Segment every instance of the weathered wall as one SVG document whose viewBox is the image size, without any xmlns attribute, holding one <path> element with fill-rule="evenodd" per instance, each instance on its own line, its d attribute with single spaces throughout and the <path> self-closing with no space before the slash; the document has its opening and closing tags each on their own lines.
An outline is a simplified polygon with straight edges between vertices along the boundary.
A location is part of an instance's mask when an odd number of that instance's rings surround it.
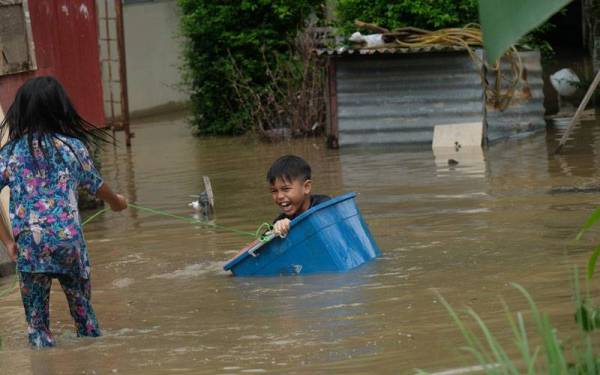
<svg viewBox="0 0 600 375">
<path fill-rule="evenodd" d="M 60 80 L 65 87 L 80 114 L 89 121 L 99 125 L 104 124 L 104 118 L 98 47 L 98 35 L 95 4 L 93 0 L 73 0 L 66 2 L 61 2 L 50 0 L 29 0 L 29 6 L 32 34 L 37 64 L 36 70 L 15 74 L 0 76 L 0 104 L 6 110 L 12 102 L 15 94 L 19 87 L 29 78 L 45 75 L 51 75 Z"/>
<path fill-rule="evenodd" d="M 181 52 L 181 41 L 178 37 L 178 30 L 180 17 L 175 0 L 125 4 L 124 9 L 125 39 L 128 86 L 129 107 L 133 116 L 142 111 L 150 111 L 154 109 L 167 108 L 169 104 L 175 104 L 189 101 L 189 95 L 179 87 L 181 81 L 179 68 Z"/>
</svg>

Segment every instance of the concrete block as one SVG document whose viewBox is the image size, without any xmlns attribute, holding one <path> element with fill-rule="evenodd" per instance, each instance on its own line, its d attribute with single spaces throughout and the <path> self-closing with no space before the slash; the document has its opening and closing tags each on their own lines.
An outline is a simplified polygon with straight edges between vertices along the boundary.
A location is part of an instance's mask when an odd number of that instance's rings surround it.
<svg viewBox="0 0 600 375">
<path fill-rule="evenodd" d="M 463 147 L 481 147 L 483 136 L 483 125 L 480 121 L 474 123 L 452 124 L 447 124 L 435 125 L 434 130 L 432 148 L 454 148 L 459 149 Z"/>
</svg>

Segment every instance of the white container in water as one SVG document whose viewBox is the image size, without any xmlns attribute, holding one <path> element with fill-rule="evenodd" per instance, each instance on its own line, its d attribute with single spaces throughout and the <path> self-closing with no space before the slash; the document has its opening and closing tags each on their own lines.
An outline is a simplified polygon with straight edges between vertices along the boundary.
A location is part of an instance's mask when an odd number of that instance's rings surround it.
<svg viewBox="0 0 600 375">
<path fill-rule="evenodd" d="M 552 85 L 556 90 L 560 96 L 567 97 L 573 95 L 576 91 L 580 82 L 580 80 L 573 70 L 569 68 L 565 68 L 556 72 L 550 76 L 550 80 Z"/>
</svg>

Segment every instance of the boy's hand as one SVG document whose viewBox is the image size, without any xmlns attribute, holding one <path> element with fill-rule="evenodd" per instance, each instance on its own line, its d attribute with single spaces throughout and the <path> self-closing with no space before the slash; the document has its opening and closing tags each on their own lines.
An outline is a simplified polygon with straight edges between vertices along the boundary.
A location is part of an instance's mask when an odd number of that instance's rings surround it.
<svg viewBox="0 0 600 375">
<path fill-rule="evenodd" d="M 14 262 L 16 261 L 18 249 L 16 243 L 13 241 L 6 245 L 6 246 L 8 253 L 9 258 Z"/>
<path fill-rule="evenodd" d="M 274 223 L 273 228 L 274 233 L 277 235 L 281 236 L 285 236 L 289 232 L 290 226 L 290 220 L 286 218 L 278 221 Z"/>
<path fill-rule="evenodd" d="M 115 198 L 109 202 L 112 211 L 121 211 L 127 208 L 128 207 L 128 203 L 125 197 L 124 197 L 120 194 L 115 194 Z"/>
</svg>

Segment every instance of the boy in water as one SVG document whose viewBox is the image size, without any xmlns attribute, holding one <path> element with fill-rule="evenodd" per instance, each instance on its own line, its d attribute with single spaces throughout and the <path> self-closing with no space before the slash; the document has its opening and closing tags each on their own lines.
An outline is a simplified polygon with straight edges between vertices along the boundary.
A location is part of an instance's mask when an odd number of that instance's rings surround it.
<svg viewBox="0 0 600 375">
<path fill-rule="evenodd" d="M 293 155 L 285 155 L 276 160 L 270 168 L 267 174 L 267 180 L 270 184 L 271 193 L 274 203 L 279 206 L 282 212 L 274 221 L 273 228 L 275 234 L 286 235 L 290 228 L 290 221 L 308 209 L 316 205 L 329 199 L 327 195 L 311 195 L 312 180 L 311 179 L 311 169 L 308 163 L 300 157 Z"/>
</svg>

